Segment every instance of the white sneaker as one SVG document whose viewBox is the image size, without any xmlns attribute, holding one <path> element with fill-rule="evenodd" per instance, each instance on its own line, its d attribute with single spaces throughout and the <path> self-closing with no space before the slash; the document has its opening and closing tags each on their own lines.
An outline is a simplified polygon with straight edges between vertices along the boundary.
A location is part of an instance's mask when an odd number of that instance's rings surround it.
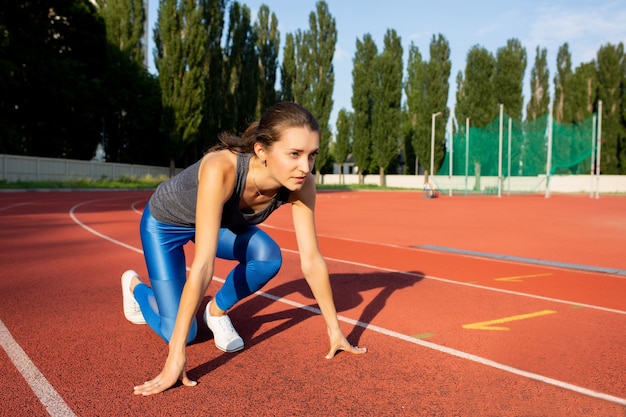
<svg viewBox="0 0 626 417">
<path fill-rule="evenodd" d="M 205 308 L 204 316 L 204 320 L 208 327 L 212 332 L 214 336 L 214 341 L 217 348 L 227 353 L 235 352 L 243 349 L 244 345 L 243 339 L 239 335 L 233 326 L 231 320 L 227 315 L 219 316 L 210 316 L 209 310 L 211 303 L 210 301 Z"/>
<path fill-rule="evenodd" d="M 128 270 L 122 274 L 121 280 L 123 300 L 123 308 L 126 319 L 132 323 L 137 324 L 147 324 L 144 318 L 139 305 L 130 289 L 130 285 L 133 277 L 138 275 L 134 270 Z"/>
</svg>

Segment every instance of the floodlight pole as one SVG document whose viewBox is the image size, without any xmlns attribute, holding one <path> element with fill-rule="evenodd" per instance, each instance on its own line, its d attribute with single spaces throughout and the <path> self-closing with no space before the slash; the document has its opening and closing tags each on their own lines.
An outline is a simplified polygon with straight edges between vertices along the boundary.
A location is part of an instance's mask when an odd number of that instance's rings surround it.
<svg viewBox="0 0 626 417">
<path fill-rule="evenodd" d="M 501 197 L 502 189 L 502 163 L 503 129 L 503 107 L 504 107 L 502 103 L 499 104 L 500 112 L 499 110 L 500 115 L 499 126 L 499 141 L 498 164 L 498 188 L 497 192 L 499 197 Z"/>
<path fill-rule="evenodd" d="M 430 166 L 430 170 L 429 174 L 434 177 L 434 159 L 435 137 L 435 118 L 440 115 L 442 114 L 442 112 L 438 112 L 431 115 L 431 145 Z"/>
<path fill-rule="evenodd" d="M 596 168 L 596 199 L 599 198 L 599 182 L 601 170 L 601 164 L 600 160 L 601 156 L 602 131 L 602 102 L 603 101 L 599 100 L 598 105 L 598 124 L 597 145 Z"/>
<path fill-rule="evenodd" d="M 468 192 L 468 184 L 469 164 L 469 139 L 470 141 L 469 132 L 470 118 L 466 116 L 466 148 L 465 169 L 465 193 L 467 196 Z"/>
</svg>

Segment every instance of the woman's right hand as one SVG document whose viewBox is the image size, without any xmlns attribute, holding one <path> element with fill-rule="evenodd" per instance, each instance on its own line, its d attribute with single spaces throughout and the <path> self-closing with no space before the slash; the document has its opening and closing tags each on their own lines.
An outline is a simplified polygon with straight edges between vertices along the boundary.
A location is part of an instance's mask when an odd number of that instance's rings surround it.
<svg viewBox="0 0 626 417">
<path fill-rule="evenodd" d="M 134 394 L 146 396 L 156 394 L 164 391 L 171 387 L 179 380 L 186 386 L 193 386 L 197 385 L 197 381 L 193 381 L 188 378 L 186 372 L 186 360 L 184 356 L 180 359 L 169 354 L 163 369 L 159 375 L 152 379 L 147 381 L 143 384 L 134 387 Z"/>
</svg>

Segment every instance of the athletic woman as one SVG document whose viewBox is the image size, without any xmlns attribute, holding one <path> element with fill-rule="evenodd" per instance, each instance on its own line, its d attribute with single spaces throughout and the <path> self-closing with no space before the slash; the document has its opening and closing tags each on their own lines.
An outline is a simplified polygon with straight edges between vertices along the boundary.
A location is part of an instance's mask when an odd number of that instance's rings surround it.
<svg viewBox="0 0 626 417">
<path fill-rule="evenodd" d="M 124 312 L 127 319 L 136 324 L 146 323 L 170 346 L 163 370 L 154 378 L 133 388 L 136 395 L 150 395 L 164 391 L 180 380 L 185 387 L 197 385 L 186 374 L 186 345 L 196 337 L 197 327 L 195 316 L 213 276 L 215 258 L 239 261 L 238 265 L 229 273 L 223 285 L 204 310 L 204 321 L 213 334 L 216 346 L 227 353 L 243 349 L 244 343 L 226 313 L 238 302 L 259 290 L 278 273 L 282 262 L 280 247 L 257 226 L 282 204 L 290 203 L 303 274 L 319 306 L 327 326 L 330 348 L 326 358 L 331 359 L 339 350 L 357 354 L 365 353 L 366 349 L 350 345 L 340 328 L 334 303 L 327 267 L 318 247 L 314 218 L 316 191 L 312 170 L 319 147 L 319 127 L 311 113 L 295 103 L 282 102 L 267 110 L 258 122 L 251 123 L 241 138 L 223 133 L 218 144 L 200 160 L 157 188 L 144 210 L 139 227 L 151 288 L 133 270 L 126 271 L 122 276 Z M 187 278 L 183 245 L 194 240 L 194 258 Z"/>
</svg>

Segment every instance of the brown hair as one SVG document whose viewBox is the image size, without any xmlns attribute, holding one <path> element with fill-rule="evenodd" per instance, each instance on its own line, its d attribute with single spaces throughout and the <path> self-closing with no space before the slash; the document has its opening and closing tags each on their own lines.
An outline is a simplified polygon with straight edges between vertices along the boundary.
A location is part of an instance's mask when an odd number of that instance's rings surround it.
<svg viewBox="0 0 626 417">
<path fill-rule="evenodd" d="M 250 124 L 241 137 L 224 132 L 218 136 L 220 143 L 209 150 L 213 151 L 227 149 L 235 152 L 246 153 L 254 153 L 254 143 L 259 142 L 268 150 L 275 141 L 279 140 L 282 132 L 285 128 L 296 127 L 305 127 L 312 131 L 319 133 L 319 126 L 314 116 L 306 109 L 301 105 L 291 102 L 280 102 L 267 109 L 259 120 Z"/>
</svg>

